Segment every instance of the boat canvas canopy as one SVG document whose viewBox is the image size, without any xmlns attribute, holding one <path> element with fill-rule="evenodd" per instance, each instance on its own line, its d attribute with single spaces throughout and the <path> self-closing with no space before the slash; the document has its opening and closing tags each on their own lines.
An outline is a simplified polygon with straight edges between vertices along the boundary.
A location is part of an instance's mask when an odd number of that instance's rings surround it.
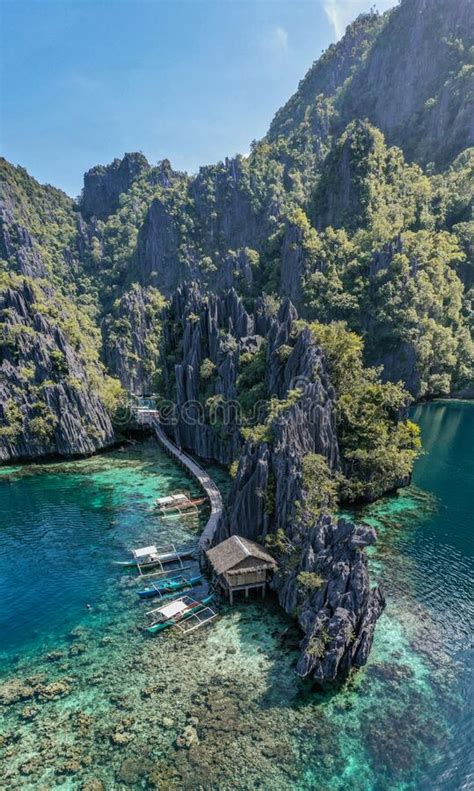
<svg viewBox="0 0 474 791">
<path fill-rule="evenodd" d="M 182 492 L 177 494 L 161 497 L 156 499 L 155 506 L 160 509 L 161 514 L 165 515 L 169 512 L 176 512 L 182 514 L 192 510 L 193 514 L 198 512 L 197 506 L 204 502 L 205 498 L 191 498 Z"/>
<path fill-rule="evenodd" d="M 185 603 L 181 598 L 162 607 L 158 610 L 166 619 L 171 618 L 183 612 L 188 609 L 189 605 Z"/>
<path fill-rule="evenodd" d="M 172 502 L 172 497 L 170 496 L 163 496 L 165 497 L 158 498 L 156 502 L 161 505 L 168 504 Z"/>
<path fill-rule="evenodd" d="M 184 596 L 173 600 L 167 604 L 146 612 L 148 616 L 156 617 L 157 615 L 165 620 L 171 619 L 175 617 L 179 618 L 191 607 L 199 603 L 199 602 L 188 596 Z"/>
<path fill-rule="evenodd" d="M 133 555 L 136 560 L 141 559 L 149 557 L 157 554 L 157 549 L 155 545 L 150 545 L 150 546 L 139 548 L 132 550 Z"/>
<path fill-rule="evenodd" d="M 156 503 L 159 505 L 166 505 L 175 504 L 179 502 L 189 502 L 189 498 L 184 494 L 176 494 L 157 498 Z"/>
</svg>

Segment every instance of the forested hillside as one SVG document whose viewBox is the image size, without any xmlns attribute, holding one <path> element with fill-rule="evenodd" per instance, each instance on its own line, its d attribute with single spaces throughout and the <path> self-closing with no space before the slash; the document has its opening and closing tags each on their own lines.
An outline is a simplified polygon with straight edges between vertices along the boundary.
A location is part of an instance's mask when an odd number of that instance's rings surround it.
<svg viewBox="0 0 474 791">
<path fill-rule="evenodd" d="M 469 0 L 403 0 L 392 12 L 362 14 L 310 69 L 287 104 L 277 112 L 265 139 L 253 143 L 250 154 L 203 167 L 193 176 L 175 171 L 167 159 L 153 166 L 136 152 L 88 171 L 77 203 L 52 187 L 40 185 L 23 170 L 1 162 L 1 237 L 0 457 L 5 459 L 53 453 L 89 452 L 113 441 L 111 418 L 124 389 L 140 393 L 154 391 L 178 400 L 173 359 L 189 359 L 188 333 L 176 330 L 182 318 L 162 310 L 181 285 L 193 281 L 223 304 L 233 289 L 251 320 L 248 331 L 256 340 L 241 348 L 242 333 L 221 305 L 219 350 L 199 350 L 201 369 L 193 374 L 200 399 L 245 392 L 244 381 L 268 402 L 266 420 L 272 415 L 271 398 L 277 396 L 268 378 L 271 319 L 288 304 L 309 327 L 333 327 L 315 334 L 330 361 L 337 332 L 346 334 L 360 350 L 352 382 L 358 393 L 379 390 L 394 432 L 407 399 L 472 392 L 472 346 L 469 297 L 474 281 L 472 203 L 473 167 L 472 53 L 473 3 Z M 355 476 L 364 495 L 371 496 L 385 487 L 379 480 L 370 495 L 364 487 L 373 476 L 344 455 L 344 478 Z M 339 439 L 353 452 L 350 435 L 360 438 L 361 415 L 342 418 L 337 418 Z M 388 424 L 371 441 L 396 449 Z M 279 344 L 279 356 L 289 355 L 298 335 L 296 323 L 290 339 Z M 221 367 L 234 355 L 231 391 L 226 390 L 230 374 Z M 405 477 L 390 469 L 386 472 L 387 486 Z M 353 496 L 360 489 L 345 482 L 341 488 Z M 212 446 L 214 457 L 223 453 L 218 438 Z M 235 453 L 244 436 L 230 444 Z"/>
</svg>

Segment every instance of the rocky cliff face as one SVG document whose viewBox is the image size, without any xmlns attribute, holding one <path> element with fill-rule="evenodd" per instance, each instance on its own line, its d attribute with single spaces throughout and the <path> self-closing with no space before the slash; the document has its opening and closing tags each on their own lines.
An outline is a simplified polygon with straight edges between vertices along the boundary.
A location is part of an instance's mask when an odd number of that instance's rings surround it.
<svg viewBox="0 0 474 791">
<path fill-rule="evenodd" d="M 297 516 L 297 503 L 301 500 L 302 482 L 302 462 L 305 455 L 317 453 L 324 456 L 331 470 L 339 466 L 339 452 L 335 421 L 335 392 L 330 383 L 323 353 L 313 342 L 308 331 L 302 331 L 286 363 L 275 371 L 269 370 L 270 387 L 275 395 L 283 396 L 297 387 L 300 391 L 299 398 L 285 409 L 272 423 L 268 441 L 260 443 L 248 442 L 240 458 L 238 470 L 230 495 L 228 510 L 219 529 L 218 539 L 222 540 L 235 532 L 253 539 L 266 536 L 268 532 L 280 529 L 290 535 Z M 284 309 L 280 313 L 281 321 L 275 320 L 271 333 L 275 337 L 279 330 L 285 332 Z M 270 344 L 269 359 L 273 357 Z"/>
<path fill-rule="evenodd" d="M 191 184 L 190 193 L 198 218 L 198 228 L 206 249 L 221 248 L 223 243 L 226 249 L 235 250 L 247 246 L 257 249 L 268 236 L 273 223 L 281 214 L 281 196 L 266 183 L 266 174 L 262 173 L 262 183 L 258 185 L 246 159 L 241 156 L 227 158 L 216 166 L 203 167 Z"/>
<path fill-rule="evenodd" d="M 254 281 L 254 273 L 250 254 L 248 248 L 241 248 L 240 250 L 234 251 L 230 251 L 225 257 L 214 278 L 215 285 L 218 292 L 224 292 L 233 288 L 237 289 L 240 293 L 245 293 L 251 291 Z"/>
<path fill-rule="evenodd" d="M 295 127 L 305 123 L 310 118 L 314 131 L 323 132 L 322 139 L 330 134 L 330 123 L 322 129 L 316 129 L 317 116 L 321 114 L 321 105 L 318 109 L 316 100 L 318 96 L 331 97 L 341 88 L 359 64 L 362 57 L 370 47 L 385 23 L 377 14 L 363 14 L 348 29 L 342 39 L 335 45 L 331 45 L 321 58 L 316 61 L 299 84 L 297 91 L 276 114 L 270 126 L 268 137 L 271 141 L 283 136 L 287 136 L 295 131 Z"/>
<path fill-rule="evenodd" d="M 279 554 L 280 571 L 273 580 L 280 602 L 288 613 L 297 615 L 299 623 L 305 634 L 297 671 L 303 676 L 311 676 L 319 682 L 330 681 L 365 663 L 370 650 L 376 621 L 383 608 L 383 596 L 379 589 L 371 590 L 364 547 L 375 541 L 375 533 L 342 520 L 334 522 L 328 517 L 321 517 L 314 524 L 304 510 L 305 496 L 302 467 L 304 457 L 309 454 L 322 454 L 331 470 L 339 466 L 339 453 L 335 422 L 335 393 L 330 383 L 323 353 L 313 342 L 309 331 L 302 331 L 285 365 L 270 375 L 274 388 L 280 395 L 296 385 L 301 388 L 301 397 L 272 422 L 270 440 L 259 444 L 248 443 L 241 454 L 236 478 L 229 497 L 228 505 L 215 538 L 216 543 L 233 534 L 243 535 L 254 540 L 284 534 L 283 548 Z M 286 304 L 270 332 L 274 342 L 278 335 L 284 338 L 291 320 L 291 308 Z M 305 587 L 301 571 L 321 579 L 315 592 Z"/>
<path fill-rule="evenodd" d="M 150 394 L 156 391 L 156 377 L 159 365 L 161 334 L 161 314 L 165 303 L 159 292 L 150 287 L 144 288 L 135 284 L 118 301 L 111 314 L 107 315 L 102 324 L 103 347 L 105 361 L 110 371 L 118 378 L 125 389 L 136 394 Z"/>
<path fill-rule="evenodd" d="M 164 345 L 166 350 L 177 350 L 176 358 L 166 372 L 166 390 L 176 405 L 176 416 L 175 435 L 179 444 L 192 450 L 202 457 L 212 459 L 224 464 L 231 464 L 239 441 L 233 413 L 235 407 L 237 366 L 240 353 L 251 348 L 256 348 L 261 340 L 254 334 L 254 320 L 245 310 L 241 300 L 233 288 L 221 298 L 215 294 L 204 295 L 197 283 L 190 283 L 179 288 L 173 298 L 164 326 Z M 213 399 L 216 406 L 222 403 L 222 409 L 210 425 L 205 403 L 209 399 Z"/>
<path fill-rule="evenodd" d="M 150 168 L 145 156 L 138 153 L 125 154 L 122 160 L 116 159 L 108 166 L 97 166 L 88 171 L 84 177 L 84 187 L 81 202 L 81 209 L 85 218 L 95 217 L 99 219 L 105 219 L 118 208 L 119 196 L 128 190 L 136 179 Z"/>
<path fill-rule="evenodd" d="M 4 270 L 33 278 L 56 278 L 56 281 L 70 282 L 72 278 L 78 274 L 79 266 L 77 242 L 77 213 L 74 208 L 74 203 L 65 193 L 49 185 L 40 185 L 20 166 L 14 167 L 0 156 L 0 267 Z"/>
<path fill-rule="evenodd" d="M 275 190 L 263 181 L 257 188 L 248 163 L 243 157 L 235 157 L 213 166 L 203 167 L 193 179 L 181 178 L 178 198 L 177 191 L 165 191 L 151 202 L 139 232 L 136 255 L 136 271 L 141 284 L 155 284 L 166 296 L 171 296 L 174 290 L 186 280 L 195 280 L 209 285 L 215 290 L 225 290 L 234 285 L 244 290 L 252 284 L 253 276 L 248 250 L 262 247 L 281 214 L 282 207 Z"/>
<path fill-rule="evenodd" d="M 474 131 L 471 80 L 469 73 L 469 42 L 461 43 L 474 27 L 474 5 L 464 0 L 403 0 L 397 9 L 390 13 L 385 26 L 350 81 L 340 100 L 340 109 L 342 125 L 353 118 L 368 119 L 385 133 L 389 144 L 401 147 L 407 158 L 425 164 L 433 161 L 438 168 L 446 166 L 464 147 L 474 144 Z M 411 52 L 411 57 L 400 57 L 401 41 L 405 52 Z M 436 40 L 436 53 L 432 48 Z"/>
<path fill-rule="evenodd" d="M 385 603 L 382 590 L 370 586 L 365 547 L 376 542 L 373 529 L 355 525 L 343 519 L 336 522 L 324 515 L 311 527 L 300 531 L 293 540 L 289 555 L 299 557 L 296 569 L 284 559 L 274 582 L 281 603 L 287 612 L 295 613 L 305 636 L 301 644 L 301 652 L 297 667 L 297 673 L 303 677 L 311 677 L 321 683 L 346 676 L 352 668 L 359 668 L 366 663 L 371 649 L 376 622 L 383 610 Z M 312 575 L 319 580 L 315 590 L 305 586 L 300 580 L 312 580 Z"/>
<path fill-rule="evenodd" d="M 42 278 L 46 276 L 46 271 L 38 251 L 35 247 L 29 231 L 22 225 L 14 220 L 13 213 L 7 202 L 3 202 L 0 211 L 0 259 L 14 261 L 15 270 L 23 275 L 35 278 Z"/>
<path fill-rule="evenodd" d="M 199 272 L 195 252 L 189 244 L 184 251 L 181 246 L 185 243 L 181 233 L 181 219 L 172 208 L 167 205 L 165 201 L 156 198 L 151 204 L 147 213 L 145 221 L 139 233 L 137 248 L 137 271 L 141 284 L 148 284 L 157 285 L 163 293 L 168 296 L 185 280 L 199 277 Z"/>
<path fill-rule="evenodd" d="M 311 68 L 292 97 L 276 115 L 269 130 L 268 139 L 272 141 L 299 135 L 317 152 L 328 144 L 328 138 L 339 136 L 349 121 L 367 119 L 384 132 L 390 145 L 400 146 L 408 158 L 424 165 L 433 161 L 438 168 L 446 167 L 467 145 L 472 145 L 474 140 L 470 67 L 470 33 L 474 25 L 473 3 L 463 0 L 403 0 L 397 7 L 380 17 L 375 13 L 361 15 L 347 30 L 341 41 L 330 47 Z"/>
<path fill-rule="evenodd" d="M 285 222 L 285 230 L 281 250 L 280 291 L 286 296 L 296 305 L 300 305 L 303 298 L 303 283 L 308 269 L 303 244 L 303 233 L 300 227 L 288 220 Z"/>
<path fill-rule="evenodd" d="M 32 459 L 52 455 L 88 454 L 114 443 L 114 433 L 107 411 L 102 403 L 78 353 L 67 340 L 63 331 L 41 312 L 41 299 L 45 296 L 37 286 L 33 287 L 27 280 L 19 280 L 15 288 L 7 288 L 0 292 L 0 314 L 3 318 L 0 340 L 0 460 Z"/>
<path fill-rule="evenodd" d="M 390 281 L 392 270 L 396 270 L 400 256 L 404 257 L 410 262 L 403 277 L 391 287 L 398 287 L 405 296 L 406 303 L 413 292 L 422 294 L 423 285 L 428 277 L 432 282 L 431 287 L 439 289 L 444 280 L 443 288 L 447 288 L 444 284 L 457 278 L 450 268 L 440 269 L 434 273 L 423 271 L 423 265 L 415 254 L 404 243 L 403 238 L 399 236 L 391 242 L 384 245 L 373 254 L 368 273 L 369 282 L 368 289 L 372 299 L 373 309 L 362 314 L 360 320 L 360 330 L 366 339 L 366 358 L 369 365 L 382 366 L 381 377 L 383 381 L 397 382 L 401 380 L 414 399 L 427 394 L 427 381 L 438 374 L 441 359 L 438 357 L 427 363 L 426 342 L 414 320 L 411 325 L 411 332 L 404 331 L 398 324 L 401 315 L 391 311 L 385 303 L 385 283 Z M 412 299 L 412 309 L 418 312 L 418 322 L 428 322 L 429 318 L 422 315 L 419 304 Z M 434 304 L 427 313 L 430 317 L 436 314 L 436 307 Z M 439 329 L 449 337 L 449 329 Z M 443 317 L 438 313 L 441 322 Z"/>
<path fill-rule="evenodd" d="M 263 376 L 269 397 L 284 398 L 289 391 L 297 387 L 301 388 L 302 398 L 293 408 L 299 426 L 299 434 L 306 452 L 324 453 L 332 469 L 339 464 L 333 404 L 335 393 L 328 380 L 322 352 L 313 345 L 308 330 L 301 333 L 293 348 L 289 346 L 287 360 L 279 355 L 279 349 L 287 344 L 297 314 L 289 299 L 283 302 L 277 316 L 269 315 L 262 301 L 257 301 L 254 314 L 249 314 L 235 290 L 231 289 L 223 295 L 205 294 L 197 283 L 190 283 L 177 290 L 164 320 L 164 353 L 178 350 L 166 372 L 166 392 L 176 405 L 175 435 L 178 442 L 202 456 L 228 465 L 232 462 L 241 443 L 240 433 L 243 417 L 237 386 L 241 355 L 254 353 L 266 342 L 266 371 Z M 254 420 L 260 420 L 257 408 Z M 279 429 L 284 432 L 284 420 Z"/>
<path fill-rule="evenodd" d="M 301 495 L 302 477 L 302 459 L 309 453 L 321 453 L 334 469 L 338 461 L 338 447 L 331 401 L 325 393 L 322 384 L 317 383 L 273 425 L 273 441 L 256 445 L 248 443 L 241 454 L 236 478 L 231 491 L 228 510 L 220 526 L 217 536 L 219 541 L 235 533 L 253 539 L 261 538 L 278 529 L 291 533 L 291 527 L 295 520 Z M 320 396 L 327 399 L 325 404 L 315 403 Z"/>
<path fill-rule="evenodd" d="M 94 296 L 88 294 L 81 304 L 77 294 L 87 281 L 80 281 L 81 228 L 84 224 L 75 211 L 73 201 L 59 190 L 49 186 L 41 186 L 20 167 L 14 168 L 2 159 L 0 168 L 0 461 L 37 458 L 42 456 L 88 454 L 107 446 L 114 442 L 114 431 L 101 394 L 106 389 L 106 377 L 99 361 L 99 335 L 92 319 Z"/>
</svg>

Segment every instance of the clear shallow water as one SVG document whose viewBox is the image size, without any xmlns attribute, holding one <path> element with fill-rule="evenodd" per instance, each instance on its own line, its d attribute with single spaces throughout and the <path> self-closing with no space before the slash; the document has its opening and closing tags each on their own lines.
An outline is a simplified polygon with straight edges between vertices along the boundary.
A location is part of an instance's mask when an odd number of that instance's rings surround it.
<svg viewBox="0 0 474 791">
<path fill-rule="evenodd" d="M 188 543 L 197 538 L 199 523 L 161 522 L 150 508 L 155 496 L 178 490 L 194 491 L 193 486 L 153 443 L 86 461 L 0 470 L 0 625 L 2 665 L 0 687 L 3 738 L 0 742 L 0 788 L 51 789 L 147 788 L 180 789 L 265 789 L 393 791 L 469 788 L 469 636 L 472 625 L 472 530 L 471 507 L 474 404 L 443 401 L 417 408 L 413 416 L 421 423 L 426 454 L 417 463 L 412 487 L 356 514 L 379 528 L 379 544 L 371 553 L 372 574 L 383 583 L 389 604 L 379 623 L 369 664 L 340 690 L 322 695 L 294 677 L 298 632 L 270 601 L 224 609 L 215 623 L 186 639 L 170 634 L 147 641 L 137 629 L 147 605 L 137 601 L 133 576 L 120 574 L 109 562 L 123 555 L 125 548 L 153 538 Z M 176 748 L 176 739 L 192 718 L 198 742 L 189 749 Z"/>
<path fill-rule="evenodd" d="M 83 461 L 8 468 L 0 468 L 0 609 L 1 658 L 6 662 L 14 660 L 17 654 L 44 648 L 73 627 L 99 620 L 95 606 L 110 585 L 113 589 L 117 582 L 117 572 L 110 561 L 127 559 L 129 547 L 175 541 L 179 545 L 196 543 L 200 523 L 194 518 L 160 520 L 153 507 L 156 497 L 177 491 L 185 491 L 197 495 L 199 488 L 151 442 L 129 449 Z M 93 606 L 90 614 L 87 608 L 88 604 Z"/>
</svg>

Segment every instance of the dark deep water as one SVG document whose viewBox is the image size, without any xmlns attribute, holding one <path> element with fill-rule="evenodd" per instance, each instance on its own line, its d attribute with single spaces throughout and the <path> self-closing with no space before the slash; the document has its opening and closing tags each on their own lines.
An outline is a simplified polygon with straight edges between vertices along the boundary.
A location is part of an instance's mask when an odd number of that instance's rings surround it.
<svg viewBox="0 0 474 791">
<path fill-rule="evenodd" d="M 413 418 L 421 427 L 425 455 L 417 461 L 412 484 L 436 497 L 436 507 L 410 540 L 403 542 L 399 549 L 415 558 L 417 567 L 413 588 L 417 601 L 427 608 L 428 616 L 438 628 L 442 636 L 442 646 L 453 662 L 453 673 L 457 680 L 457 692 L 462 703 L 458 712 L 449 723 L 449 730 L 453 737 L 452 752 L 447 753 L 440 766 L 441 772 L 433 774 L 442 789 L 473 788 L 474 781 L 473 750 L 473 656 L 472 641 L 474 621 L 473 559 L 474 555 L 474 402 L 446 401 L 420 406 L 413 410 Z M 449 721 L 449 706 L 446 713 Z"/>
<path fill-rule="evenodd" d="M 379 523 L 381 556 L 388 550 L 395 563 L 386 563 L 380 575 L 389 595 L 388 617 L 393 609 L 406 609 L 406 625 L 413 655 L 426 659 L 427 680 L 433 691 L 433 708 L 424 730 L 431 765 L 419 781 L 419 788 L 455 790 L 473 788 L 473 663 L 472 638 L 474 618 L 473 574 L 474 536 L 474 402 L 453 401 L 435 402 L 414 407 L 411 418 L 421 426 L 424 453 L 415 466 L 412 486 L 398 496 L 368 509 Z M 415 746 L 418 733 L 411 734 Z M 413 498 L 413 512 L 409 502 Z M 412 635 L 410 621 L 414 627 Z"/>
<path fill-rule="evenodd" d="M 298 635 L 291 622 L 269 601 L 222 609 L 220 619 L 186 639 L 172 634 L 147 641 L 137 629 L 147 608 L 138 603 L 133 576 L 119 573 L 109 561 L 147 538 L 187 543 L 196 539 L 200 525 L 189 520 L 162 522 L 152 510 L 153 499 L 160 494 L 195 488 L 152 442 L 86 461 L 0 469 L 0 787 L 31 789 L 176 789 L 338 791 L 455 791 L 472 788 L 472 620 L 473 522 L 472 518 L 474 403 L 442 400 L 413 409 L 413 418 L 421 425 L 425 454 L 416 464 L 412 487 L 357 513 L 357 517 L 377 525 L 380 540 L 370 555 L 372 575 L 383 583 L 389 604 L 378 626 L 369 664 L 339 691 L 322 696 L 298 680 L 293 673 Z M 196 718 L 197 741 L 189 750 L 176 748 L 176 739 L 192 718 Z"/>
</svg>

